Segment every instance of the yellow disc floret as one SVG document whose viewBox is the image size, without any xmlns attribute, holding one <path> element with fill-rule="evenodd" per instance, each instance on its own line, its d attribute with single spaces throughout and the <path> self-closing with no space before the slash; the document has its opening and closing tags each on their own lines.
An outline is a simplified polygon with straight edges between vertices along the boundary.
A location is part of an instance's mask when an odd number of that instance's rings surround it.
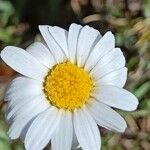
<svg viewBox="0 0 150 150">
<path fill-rule="evenodd" d="M 78 108 L 82 106 L 88 101 L 90 94 L 91 91 L 93 87 L 93 81 L 87 72 L 73 64 L 69 62 L 64 62 L 66 63 L 58 64 L 52 68 L 46 77 L 44 83 L 43 82 L 44 91 L 48 100 L 49 100 L 52 105 L 57 107 L 60 108 L 72 110 L 76 108 Z"/>
</svg>

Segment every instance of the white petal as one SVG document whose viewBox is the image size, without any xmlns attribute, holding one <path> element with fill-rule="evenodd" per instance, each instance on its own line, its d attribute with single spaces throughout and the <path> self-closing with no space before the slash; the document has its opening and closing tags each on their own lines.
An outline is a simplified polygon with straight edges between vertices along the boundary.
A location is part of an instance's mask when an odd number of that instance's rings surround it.
<svg viewBox="0 0 150 150">
<path fill-rule="evenodd" d="M 72 116 L 72 112 L 68 111 L 63 111 L 63 112 L 60 124 L 59 125 L 56 132 L 55 131 L 54 137 L 53 137 L 51 142 L 52 144 L 52 149 L 55 150 L 62 150 L 62 149 L 66 150 L 70 150 L 72 145 L 73 131 Z"/>
<path fill-rule="evenodd" d="M 66 60 L 66 55 L 62 49 L 52 35 L 49 29 L 50 29 L 50 26 L 44 25 L 40 25 L 39 28 L 42 35 L 45 41 L 54 57 L 58 64 L 59 63 L 60 63 L 64 61 L 65 58 Z"/>
<path fill-rule="evenodd" d="M 138 104 L 138 100 L 137 99 L 133 94 L 126 90 L 121 88 L 115 87 L 117 86 L 105 85 L 101 85 L 100 88 L 96 88 L 94 93 L 91 95 L 94 97 L 101 102 L 102 102 L 110 106 L 121 109 L 127 111 L 132 111 L 136 109 Z"/>
<path fill-rule="evenodd" d="M 96 65 L 91 71 L 90 73 L 92 77 L 93 76 L 95 80 L 97 80 L 101 78 L 105 75 L 113 71 L 123 68 L 125 65 L 125 59 L 123 54 L 119 48 L 116 48 L 111 51 L 101 59 L 100 60 Z"/>
<path fill-rule="evenodd" d="M 95 45 L 101 37 L 101 36 L 98 30 L 95 30 L 94 28 L 87 26 L 86 26 L 82 28 L 78 39 L 77 52 L 77 64 L 79 67 L 83 67 L 90 53 Z"/>
<path fill-rule="evenodd" d="M 36 117 L 32 124 L 29 128 L 26 135 L 25 140 L 25 148 L 28 150 L 42 150 L 48 143 L 51 139 L 59 124 L 61 119 L 62 112 L 56 108 L 55 107 L 51 107 Z"/>
<path fill-rule="evenodd" d="M 91 116 L 86 111 L 82 109 L 77 109 L 79 110 L 75 110 L 74 115 L 74 126 L 76 135 L 80 145 L 81 145 L 82 149 L 87 150 L 99 150 L 101 145 L 101 142 L 99 130 L 95 122 Z"/>
<path fill-rule="evenodd" d="M 29 93 L 33 94 L 35 93 L 39 93 L 42 89 L 42 82 L 36 81 L 38 80 L 33 80 L 33 79 L 22 76 L 18 76 L 20 77 L 17 77 L 11 81 L 11 82 L 7 88 L 5 95 L 5 100 L 8 101 L 13 101 L 15 97 L 16 98 L 18 97 L 22 98 L 22 94 L 23 96 Z"/>
<path fill-rule="evenodd" d="M 33 56 L 24 50 L 23 49 L 12 46 L 8 46 L 4 48 L 4 49 L 1 53 L 1 57 L 5 63 L 15 70 L 23 75 L 27 76 L 28 77 L 40 80 L 45 76 L 48 71 L 48 68 L 47 68 L 43 65 L 38 62 Z"/>
<path fill-rule="evenodd" d="M 28 97 L 24 98 L 24 97 L 21 99 L 20 100 L 17 104 L 16 100 L 13 104 L 8 104 L 7 114 L 6 118 L 11 121 L 12 120 L 16 117 L 17 117 L 26 111 L 26 109 L 30 107 L 30 105 L 34 105 L 41 102 L 42 104 L 42 101 L 45 105 L 50 106 L 50 104 L 46 98 L 44 94 L 40 93 L 36 95 L 34 93 L 32 96 L 28 94 L 27 96 L 29 97 L 27 98 Z"/>
<path fill-rule="evenodd" d="M 53 56 L 50 52 L 46 46 L 39 42 L 34 42 L 36 43 L 31 44 L 26 50 L 32 55 L 41 63 L 47 67 L 50 68 L 56 64 L 56 63 Z"/>
<path fill-rule="evenodd" d="M 76 150 L 80 147 L 78 142 L 74 129 L 73 131 L 73 135 L 72 146 L 71 150 Z"/>
<path fill-rule="evenodd" d="M 42 86 L 40 82 L 36 82 L 36 80 L 33 80 L 29 78 L 23 77 L 18 77 L 16 78 L 12 81 L 5 94 L 5 100 L 10 102 L 8 104 L 11 106 L 22 103 L 23 101 L 22 99 L 26 100 L 24 101 L 28 100 L 28 98 L 33 96 L 38 95 L 41 93 L 43 93 L 42 88 Z M 15 103 L 17 104 L 14 104 Z"/>
<path fill-rule="evenodd" d="M 13 139 L 15 139 L 22 135 L 21 134 L 24 130 L 24 129 L 32 119 L 40 113 L 47 109 L 49 107 L 48 103 L 44 100 L 42 94 L 41 96 L 35 97 L 31 102 L 27 103 L 19 109 L 19 111 L 12 115 L 14 116 L 14 117 L 12 121 L 13 121 L 13 123 L 10 128 L 8 134 L 9 132 L 9 136 Z M 24 136 L 26 134 L 26 130 L 24 134 L 23 132 Z"/>
<path fill-rule="evenodd" d="M 68 48 L 70 61 L 75 64 L 76 64 L 76 59 L 77 45 L 79 35 L 82 28 L 82 26 L 80 25 L 78 25 L 74 23 L 70 25 L 68 36 Z"/>
<path fill-rule="evenodd" d="M 68 42 L 67 44 L 68 33 L 65 29 L 55 26 L 53 27 L 49 26 L 49 30 L 51 34 L 55 40 L 62 49 L 68 58 Z"/>
<path fill-rule="evenodd" d="M 99 125 L 110 130 L 120 132 L 124 132 L 127 126 L 127 125 L 124 119 L 116 112 L 108 106 L 102 103 L 95 100 L 96 99 L 91 99 L 91 100 L 87 106 L 87 109 L 96 121 L 98 125 Z"/>
<path fill-rule="evenodd" d="M 112 33 L 111 32 L 107 32 L 100 40 L 95 46 L 87 60 L 85 66 L 85 70 L 90 71 L 97 63 L 100 59 L 110 51 L 114 49 L 115 47 L 115 39 Z"/>
<path fill-rule="evenodd" d="M 43 94 L 42 88 L 40 84 L 42 83 L 40 83 L 35 80 L 29 78 L 23 77 L 16 77 L 11 83 L 7 90 L 5 95 L 5 99 L 9 101 L 8 106 L 7 117 L 8 121 L 18 109 L 23 105 L 29 101 L 30 101 L 37 96 L 41 94 Z"/>
<path fill-rule="evenodd" d="M 102 85 L 113 85 L 118 87 L 122 87 L 121 88 L 125 85 L 127 78 L 127 68 L 125 67 L 123 68 L 122 68 L 118 70 L 112 72 L 104 76 L 97 81 L 96 80 L 95 86 L 100 87 Z"/>
</svg>

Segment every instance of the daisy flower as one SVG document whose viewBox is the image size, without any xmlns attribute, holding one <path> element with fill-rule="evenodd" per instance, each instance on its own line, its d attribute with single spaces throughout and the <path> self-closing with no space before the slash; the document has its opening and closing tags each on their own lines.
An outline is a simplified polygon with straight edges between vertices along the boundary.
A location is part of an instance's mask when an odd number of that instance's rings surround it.
<svg viewBox="0 0 150 150">
<path fill-rule="evenodd" d="M 52 150 L 68 150 L 72 149 L 77 141 L 83 150 L 99 150 L 101 146 L 101 138 L 98 125 L 110 130 L 118 132 L 124 132 L 127 126 L 125 120 L 116 112 L 111 107 L 127 111 L 132 111 L 136 109 L 138 104 L 137 98 L 132 94 L 123 88 L 124 85 L 127 79 L 127 69 L 125 66 L 125 59 L 120 49 L 121 48 L 115 48 L 115 39 L 112 33 L 108 32 L 102 37 L 100 33 L 91 27 L 79 25 L 72 23 L 68 31 L 56 26 L 53 27 L 45 25 L 40 25 L 39 28 L 42 35 L 47 45 L 37 42 L 34 43 L 25 50 L 17 47 L 11 46 L 6 47 L 1 53 L 1 57 L 5 62 L 7 64 L 20 74 L 20 75 L 13 80 L 7 90 L 5 96 L 5 100 L 8 101 L 8 107 L 6 113 L 6 117 L 11 126 L 8 132 L 11 139 L 21 138 L 25 144 L 25 148 L 28 150 L 41 150 L 51 141 Z"/>
</svg>

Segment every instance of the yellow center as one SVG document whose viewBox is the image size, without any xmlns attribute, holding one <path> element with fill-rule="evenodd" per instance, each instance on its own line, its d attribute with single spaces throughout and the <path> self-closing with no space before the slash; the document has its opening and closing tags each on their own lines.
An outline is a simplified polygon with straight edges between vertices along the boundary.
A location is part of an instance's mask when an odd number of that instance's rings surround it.
<svg viewBox="0 0 150 150">
<path fill-rule="evenodd" d="M 76 108 L 78 108 L 84 105 L 89 99 L 91 90 L 92 90 L 93 86 L 93 81 L 87 72 L 86 72 L 81 68 L 77 67 L 76 65 L 72 64 L 69 62 L 64 62 L 66 63 L 59 64 L 53 67 L 48 74 L 45 79 L 44 84 L 43 82 L 44 91 L 48 100 L 49 100 L 52 105 L 57 107 L 60 108 L 72 110 Z"/>
</svg>

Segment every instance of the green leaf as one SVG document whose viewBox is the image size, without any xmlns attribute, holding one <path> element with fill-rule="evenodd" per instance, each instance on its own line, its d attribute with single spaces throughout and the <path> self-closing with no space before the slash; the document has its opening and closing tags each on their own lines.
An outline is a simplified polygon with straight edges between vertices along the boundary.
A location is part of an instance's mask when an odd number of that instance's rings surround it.
<svg viewBox="0 0 150 150">
<path fill-rule="evenodd" d="M 150 110 L 150 99 L 145 99 L 141 101 L 139 107 L 139 108 L 143 109 L 147 110 L 145 109 Z"/>
<path fill-rule="evenodd" d="M 0 139 L 4 140 L 9 141 L 9 137 L 7 135 L 7 127 L 5 122 L 1 120 L 0 121 Z M 1 149 L 0 148 L 0 150 L 1 150 Z"/>
<path fill-rule="evenodd" d="M 19 142 L 21 141 L 15 141 L 17 142 L 13 142 L 12 146 L 14 150 L 25 150 L 23 143 Z"/>
<path fill-rule="evenodd" d="M 8 21 L 9 17 L 14 14 L 15 11 L 12 5 L 9 1 L 0 1 L 0 24 L 1 22 L 4 26 Z"/>
<path fill-rule="evenodd" d="M 146 17 L 150 17 L 150 0 L 144 0 L 144 8 L 143 6 L 144 10 L 144 14 Z"/>
<path fill-rule="evenodd" d="M 143 97 L 150 89 L 150 81 L 147 81 L 147 82 L 143 84 L 136 90 L 135 91 L 134 93 L 137 97 L 139 99 L 143 98 Z"/>
<path fill-rule="evenodd" d="M 11 150 L 11 146 L 10 145 L 6 140 L 2 139 L 0 139 L 0 150 Z"/>
</svg>

